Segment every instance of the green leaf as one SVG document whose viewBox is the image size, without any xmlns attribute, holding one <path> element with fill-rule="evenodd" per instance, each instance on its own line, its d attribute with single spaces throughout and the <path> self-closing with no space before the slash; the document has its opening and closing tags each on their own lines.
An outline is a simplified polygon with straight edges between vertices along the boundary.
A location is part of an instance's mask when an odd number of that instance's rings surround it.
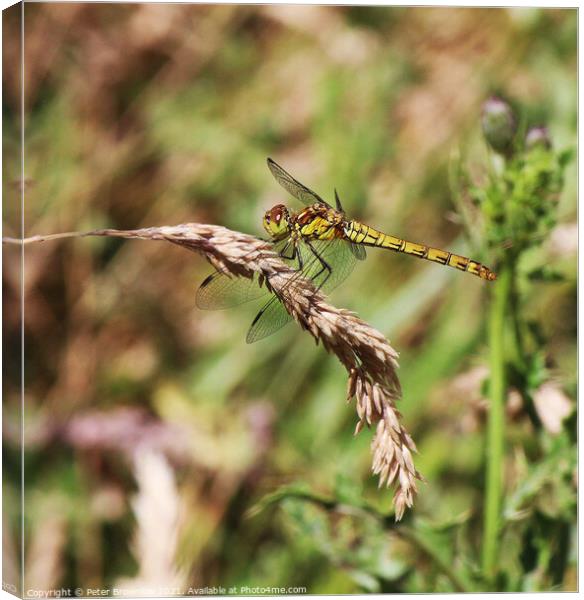
<svg viewBox="0 0 584 600">
<path fill-rule="evenodd" d="M 368 592 L 373 593 L 380 593 L 380 584 L 377 578 L 370 574 L 365 571 L 357 570 L 350 570 L 348 574 L 357 584 Z"/>
<path fill-rule="evenodd" d="M 545 265 L 535 269 L 531 271 L 527 274 L 527 278 L 531 281 L 538 282 L 544 282 L 548 283 L 553 282 L 558 282 L 565 281 L 566 279 L 565 275 L 559 271 Z"/>
<path fill-rule="evenodd" d="M 563 168 L 568 165 L 572 161 L 574 157 L 576 152 L 574 148 L 568 148 L 559 152 L 557 158 L 559 165 Z"/>
<path fill-rule="evenodd" d="M 566 434 L 555 437 L 552 441 L 547 435 L 550 445 L 547 456 L 536 464 L 529 467 L 527 476 L 518 484 L 515 490 L 507 499 L 504 509 L 504 518 L 508 521 L 521 520 L 536 509 L 551 518 L 569 519 L 573 517 L 573 513 L 576 505 L 576 494 L 573 482 L 573 476 L 576 466 L 576 453 Z"/>
<path fill-rule="evenodd" d="M 317 493 L 313 492 L 307 484 L 301 482 L 279 488 L 279 489 L 265 496 L 248 510 L 246 514 L 246 518 L 252 518 L 259 514 L 272 505 L 280 503 L 289 498 L 299 498 L 330 506 L 334 504 L 333 500 Z"/>
</svg>

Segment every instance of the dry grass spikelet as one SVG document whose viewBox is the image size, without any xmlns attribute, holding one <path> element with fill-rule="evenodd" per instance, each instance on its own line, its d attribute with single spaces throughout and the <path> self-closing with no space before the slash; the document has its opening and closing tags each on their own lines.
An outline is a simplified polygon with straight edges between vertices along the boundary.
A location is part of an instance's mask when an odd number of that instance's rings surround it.
<svg viewBox="0 0 584 600">
<path fill-rule="evenodd" d="M 168 241 L 204 255 L 215 267 L 232 275 L 257 279 L 259 284 L 266 283 L 297 322 L 330 352 L 335 354 L 349 373 L 347 400 L 355 398 L 359 420 L 354 433 L 361 431 L 365 425 L 376 427 L 372 445 L 373 460 L 372 469 L 379 478 L 380 485 L 396 485 L 394 499 L 396 520 L 401 519 L 406 508 L 412 507 L 417 490 L 415 481 L 423 479 L 413 465 L 412 453 L 416 451 L 415 444 L 400 422 L 400 415 L 395 405 L 401 394 L 397 371 L 397 354 L 384 336 L 350 311 L 337 308 L 327 303 L 324 296 L 314 288 L 311 281 L 297 276 L 298 272 L 282 262 L 270 243 L 249 235 L 218 226 L 194 223 L 130 230 L 103 229 L 85 233 L 70 233 L 25 238 L 24 244 L 66 237 L 103 236 L 136 239 Z"/>
</svg>

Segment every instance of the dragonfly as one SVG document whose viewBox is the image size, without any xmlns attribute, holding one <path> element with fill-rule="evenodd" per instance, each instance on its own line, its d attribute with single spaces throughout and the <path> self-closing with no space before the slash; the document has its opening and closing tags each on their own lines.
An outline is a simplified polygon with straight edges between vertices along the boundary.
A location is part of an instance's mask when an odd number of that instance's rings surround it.
<svg viewBox="0 0 584 600">
<path fill-rule="evenodd" d="M 263 226 L 281 259 L 297 271 L 298 275 L 311 280 L 316 289 L 328 293 L 348 277 L 357 262 L 366 258 L 366 247 L 382 248 L 406 254 L 453 268 L 476 276 L 486 281 L 496 280 L 496 273 L 479 262 L 463 256 L 423 244 L 408 241 L 382 232 L 361 222 L 347 217 L 336 189 L 334 207 L 293 177 L 269 157 L 266 164 L 275 179 L 287 192 L 305 206 L 302 210 L 292 211 L 282 204 L 277 204 L 264 214 Z M 196 302 L 200 309 L 225 309 L 263 298 L 268 299 L 252 322 L 246 337 L 247 343 L 253 343 L 276 332 L 292 319 L 279 300 L 261 280 L 234 277 L 227 272 L 219 270 L 207 277 L 198 290 Z"/>
</svg>

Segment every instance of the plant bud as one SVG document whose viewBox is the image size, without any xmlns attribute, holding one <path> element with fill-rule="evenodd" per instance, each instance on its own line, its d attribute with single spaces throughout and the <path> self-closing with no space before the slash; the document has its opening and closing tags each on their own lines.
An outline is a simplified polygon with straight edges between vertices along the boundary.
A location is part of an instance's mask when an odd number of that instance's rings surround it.
<svg viewBox="0 0 584 600">
<path fill-rule="evenodd" d="M 485 101 L 482 108 L 481 122 L 484 136 L 488 143 L 495 152 L 506 155 L 510 154 L 517 127 L 516 120 L 511 108 L 507 103 L 497 97 L 493 97 Z"/>
<path fill-rule="evenodd" d="M 525 143 L 526 150 L 530 150 L 537 147 L 542 147 L 546 149 L 550 149 L 552 145 L 551 140 L 548 129 L 544 127 L 534 127 L 529 130 L 526 136 Z"/>
</svg>

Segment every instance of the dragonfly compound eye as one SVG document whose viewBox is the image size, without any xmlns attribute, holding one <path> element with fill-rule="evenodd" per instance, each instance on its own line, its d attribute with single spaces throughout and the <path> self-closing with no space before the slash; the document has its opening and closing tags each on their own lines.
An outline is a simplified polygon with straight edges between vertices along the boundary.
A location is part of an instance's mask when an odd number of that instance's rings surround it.
<svg viewBox="0 0 584 600">
<path fill-rule="evenodd" d="M 264 227 L 269 234 L 274 237 L 279 237 L 287 234 L 289 225 L 289 215 L 285 205 L 276 205 L 265 213 L 263 221 Z"/>
</svg>

